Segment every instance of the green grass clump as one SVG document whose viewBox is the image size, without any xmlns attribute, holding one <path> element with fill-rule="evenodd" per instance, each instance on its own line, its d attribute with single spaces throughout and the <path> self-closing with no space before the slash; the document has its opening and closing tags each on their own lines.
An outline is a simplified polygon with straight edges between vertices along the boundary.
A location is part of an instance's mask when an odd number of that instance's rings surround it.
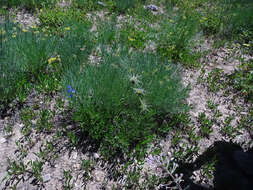
<svg viewBox="0 0 253 190">
<path fill-rule="evenodd" d="M 129 9 L 135 7 L 138 2 L 138 0 L 114 0 L 113 3 L 114 1 L 114 6 L 115 10 L 119 12 L 120 13 L 124 13 Z"/>
<path fill-rule="evenodd" d="M 1 0 L 0 5 L 0 6 L 15 7 L 22 6 L 26 8 L 27 9 L 32 9 L 44 7 L 52 7 L 56 4 L 57 0 Z"/>
<path fill-rule="evenodd" d="M 73 22 L 73 21 L 78 22 L 86 22 L 86 14 L 80 10 L 76 9 L 64 9 L 64 10 L 59 8 L 53 9 L 49 9 L 45 8 L 47 9 L 41 9 L 40 13 L 39 14 L 40 26 L 43 27 L 48 26 L 52 30 L 60 27 Z"/>
<path fill-rule="evenodd" d="M 81 131 L 89 136 L 101 145 L 102 151 L 105 156 L 112 156 L 118 153 L 128 152 L 132 148 L 138 145 L 145 146 L 155 135 L 160 128 L 165 127 L 157 124 L 155 120 L 167 114 L 174 114 L 183 111 L 186 107 L 183 101 L 187 95 L 187 91 L 180 82 L 179 68 L 171 64 L 165 63 L 160 63 L 155 56 L 141 53 L 130 55 L 126 52 L 119 55 L 121 56 L 114 55 L 109 51 L 102 47 L 102 60 L 100 64 L 84 64 L 82 71 L 74 69 L 67 74 L 65 85 L 70 85 L 67 89 L 72 97 L 71 101 L 74 109 L 74 117 L 81 125 Z"/>
<path fill-rule="evenodd" d="M 97 10 L 99 6 L 97 1 L 91 0 L 73 0 L 71 4 L 72 7 L 76 9 L 80 9 L 88 11 L 92 11 Z"/>
<path fill-rule="evenodd" d="M 253 11 L 253 5 L 252 1 L 246 0 L 241 1 L 235 0 L 237 1 L 221 1 L 213 2 L 213 5 L 208 8 L 209 9 L 204 11 L 203 16 L 201 20 L 201 25 L 205 33 L 210 34 L 217 34 L 222 37 L 229 39 L 234 38 L 236 38 L 236 35 L 240 34 L 243 32 L 248 31 L 252 31 L 253 27 L 252 21 L 253 17 L 252 13 Z"/>
<path fill-rule="evenodd" d="M 49 57 L 54 56 L 54 50 L 56 43 L 55 39 L 51 37 L 46 37 L 41 34 L 35 29 L 34 31 L 21 28 L 14 24 L 10 23 L 0 24 L 1 36 L 1 43 L 0 66 L 0 96 L 1 102 L 9 103 L 13 99 L 18 96 L 19 100 L 23 101 L 26 96 L 26 90 L 31 86 L 31 82 L 35 82 L 39 81 L 39 77 L 46 73 L 49 68 L 48 61 Z"/>
<path fill-rule="evenodd" d="M 172 19 L 165 19 L 162 24 L 161 29 L 159 29 L 159 31 L 157 41 L 157 53 L 161 55 L 163 57 L 167 58 L 172 61 L 177 62 L 185 63 L 189 65 L 193 64 L 194 63 L 195 55 L 191 52 L 190 47 L 191 41 L 195 35 L 196 34 L 197 24 L 194 18 L 183 16 L 179 16 Z"/>
</svg>

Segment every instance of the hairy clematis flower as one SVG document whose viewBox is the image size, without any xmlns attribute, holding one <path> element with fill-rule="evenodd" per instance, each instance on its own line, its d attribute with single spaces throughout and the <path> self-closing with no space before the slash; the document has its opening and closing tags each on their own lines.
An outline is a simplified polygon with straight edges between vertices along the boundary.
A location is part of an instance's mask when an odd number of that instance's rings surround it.
<svg viewBox="0 0 253 190">
<path fill-rule="evenodd" d="M 138 88 L 133 88 L 136 94 L 140 95 L 144 95 L 145 92 L 144 89 Z"/>
<path fill-rule="evenodd" d="M 133 76 L 129 76 L 129 79 L 132 84 L 137 84 L 137 86 L 140 82 L 139 77 L 138 75 L 131 75 Z"/>
</svg>

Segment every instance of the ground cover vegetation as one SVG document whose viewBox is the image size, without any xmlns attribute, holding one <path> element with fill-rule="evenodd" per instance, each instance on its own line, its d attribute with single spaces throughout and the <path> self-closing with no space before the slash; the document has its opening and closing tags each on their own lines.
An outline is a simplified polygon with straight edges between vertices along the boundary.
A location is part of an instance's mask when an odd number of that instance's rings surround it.
<svg viewBox="0 0 253 190">
<path fill-rule="evenodd" d="M 214 135 L 219 132 L 221 137 L 215 137 L 232 141 L 242 134 L 253 135 L 252 121 L 253 85 L 253 2 L 249 0 L 191 0 L 163 0 L 155 2 L 156 9 L 146 8 L 154 1 L 144 0 L 110 0 L 102 1 L 82 0 L 62 1 L 58 0 L 22 1 L 17 0 L 7 1 L 2 0 L 0 5 L 0 117 L 3 124 L 0 129 L 5 134 L 3 138 L 11 141 L 15 136 L 17 122 L 20 123 L 20 132 L 22 137 L 15 140 L 17 157 L 7 159 L 6 174 L 0 174 L 0 179 L 5 189 L 22 187 L 27 182 L 42 189 L 47 187 L 46 167 L 60 165 L 65 169 L 62 173 L 62 189 L 90 189 L 90 181 L 96 181 L 93 189 L 105 188 L 112 189 L 185 189 L 192 184 L 184 176 L 176 163 L 191 162 L 198 156 L 206 141 L 213 143 Z M 76 151 L 80 154 L 93 156 L 80 157 L 81 180 L 72 168 L 65 168 L 64 163 L 58 164 L 63 152 Z M 194 182 L 211 184 L 216 163 L 215 159 L 202 166 L 199 176 L 204 180 L 195 180 Z M 222 99 L 220 106 L 216 99 L 208 99 L 200 97 L 202 92 L 198 91 L 198 99 L 206 101 L 205 110 L 198 105 L 191 105 L 196 101 L 191 96 L 197 88 L 202 88 L 203 92 Z M 21 9 L 38 18 L 38 23 L 24 24 L 15 16 Z M 99 161 L 105 165 L 107 177 L 101 177 L 102 173 L 97 173 Z M 252 146 L 251 141 L 246 138 L 239 142 L 247 148 Z M 237 62 L 232 71 L 224 67 L 231 62 Z M 194 83 L 186 83 L 187 73 L 192 73 L 188 82 L 196 78 Z M 221 106 L 228 99 L 231 103 L 222 110 Z M 212 41 L 212 48 L 205 47 L 205 41 Z M 211 62 L 216 55 L 220 56 L 214 61 L 214 67 L 205 61 Z M 220 55 L 219 49 L 226 50 L 226 56 Z M 14 117 L 18 113 L 18 121 L 9 119 Z M 237 110 L 231 113 L 225 110 Z M 82 186 L 77 186 L 78 179 Z M 151 165 L 157 169 L 152 170 Z M 145 170 L 148 164 L 149 170 Z"/>
</svg>

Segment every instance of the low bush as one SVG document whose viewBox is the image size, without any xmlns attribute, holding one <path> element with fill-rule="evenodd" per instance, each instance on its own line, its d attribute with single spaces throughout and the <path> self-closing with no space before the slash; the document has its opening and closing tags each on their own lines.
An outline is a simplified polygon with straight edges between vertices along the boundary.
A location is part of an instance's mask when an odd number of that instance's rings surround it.
<svg viewBox="0 0 253 190">
<path fill-rule="evenodd" d="M 74 69 L 66 74 L 65 85 L 73 107 L 75 121 L 80 122 L 80 129 L 83 134 L 87 134 L 94 140 L 100 144 L 104 156 L 112 156 L 118 153 L 122 153 L 127 152 L 137 145 L 145 146 L 156 134 L 159 128 L 168 126 L 159 125 L 155 122 L 158 118 L 167 114 L 175 114 L 183 111 L 187 108 L 183 100 L 187 95 L 187 89 L 183 87 L 180 81 L 180 68 L 174 65 L 166 63 L 159 63 L 158 59 L 152 55 L 140 53 L 129 55 L 127 51 L 120 51 L 120 56 L 116 55 L 105 48 L 102 48 L 102 60 L 100 64 L 85 64 L 82 71 Z"/>
<path fill-rule="evenodd" d="M 0 5 L 0 6 L 15 7 L 22 6 L 28 9 L 32 9 L 44 7 L 52 7 L 56 4 L 57 0 L 1 0 Z"/>
<path fill-rule="evenodd" d="M 40 25 L 43 27 L 47 26 L 51 28 L 51 30 L 65 25 L 70 23 L 74 21 L 81 22 L 85 22 L 86 20 L 86 14 L 84 13 L 80 10 L 76 9 L 77 10 L 71 9 L 69 9 L 63 10 L 59 8 L 53 9 L 49 9 L 45 8 L 47 9 L 41 9 L 40 13 L 39 14 Z"/>
<path fill-rule="evenodd" d="M 172 61 L 176 62 L 180 62 L 190 64 L 193 62 L 194 58 L 195 55 L 190 51 L 190 43 L 196 33 L 197 25 L 195 18 L 188 17 L 184 16 L 179 16 L 172 19 L 167 19 L 163 22 L 161 27 L 163 27 L 158 31 L 163 31 L 159 33 L 158 32 L 157 45 L 157 52 L 163 57 L 165 57 Z"/>
<path fill-rule="evenodd" d="M 55 42 L 54 39 L 45 37 L 38 33 L 34 31 L 34 32 L 23 29 L 14 24 L 10 23 L 1 24 L 1 41 L 0 70 L 0 87 L 1 101 L 7 102 L 11 100 L 18 94 L 24 91 L 25 87 L 29 86 L 29 81 L 36 81 L 38 73 L 43 73 L 47 66 L 47 60 L 51 55 L 53 51 Z"/>
</svg>

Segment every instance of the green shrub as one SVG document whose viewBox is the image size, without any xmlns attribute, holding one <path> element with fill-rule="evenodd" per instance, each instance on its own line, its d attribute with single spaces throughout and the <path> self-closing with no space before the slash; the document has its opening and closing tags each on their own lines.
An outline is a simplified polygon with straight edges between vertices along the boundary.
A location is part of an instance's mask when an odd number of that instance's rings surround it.
<svg viewBox="0 0 253 190">
<path fill-rule="evenodd" d="M 61 80 L 62 72 L 67 70 L 76 60 L 82 61 L 83 59 L 87 58 L 93 43 L 89 33 L 90 26 L 77 23 L 73 21 L 72 24 L 64 34 L 64 39 L 59 36 L 50 36 L 39 31 L 39 28 L 35 27 L 28 29 L 24 29 L 12 23 L 7 22 L 0 25 L 0 39 L 1 41 L 0 48 L 0 101 L 3 109 L 3 107 L 17 97 L 22 101 L 26 98 L 28 88 L 35 85 L 37 90 L 49 93 L 57 91 L 61 89 Z"/>
<path fill-rule="evenodd" d="M 186 96 L 187 91 L 180 82 L 179 68 L 171 64 L 161 64 L 155 56 L 141 53 L 130 55 L 125 51 L 121 51 L 120 54 L 116 55 L 102 47 L 102 62 L 99 64 L 86 64 L 81 71 L 74 68 L 67 73 L 65 83 L 66 88 L 71 98 L 72 105 L 74 109 L 74 117 L 76 121 L 80 122 L 80 129 L 84 135 L 85 133 L 101 145 L 104 156 L 112 156 L 118 153 L 127 152 L 132 148 L 138 145 L 145 146 L 156 134 L 159 128 L 166 127 L 157 124 L 155 121 L 163 115 L 170 114 L 174 114 L 183 111 L 186 107 L 183 101 Z"/>
<path fill-rule="evenodd" d="M 253 27 L 252 18 L 253 20 L 253 2 L 249 0 L 241 0 L 243 1 L 235 0 L 231 0 L 227 1 L 213 1 L 210 6 L 206 7 L 202 12 L 202 16 L 204 16 L 200 19 L 201 23 L 202 30 L 207 34 L 217 34 L 222 37 L 231 39 L 232 38 L 236 38 L 236 35 L 240 34 L 246 31 L 252 31 Z"/>
<path fill-rule="evenodd" d="M 19 28 L 18 26 L 10 23 L 0 25 L 2 33 L 1 37 L 2 45 L 0 59 L 0 91 L 1 101 L 7 102 L 12 100 L 18 94 L 22 93 L 27 86 L 29 86 L 29 82 L 37 80 L 38 73 L 43 73 L 47 67 L 47 60 L 51 55 L 53 51 L 55 41 L 51 38 L 47 38 L 43 36 L 38 33 Z"/>
<path fill-rule="evenodd" d="M 230 78 L 232 81 L 233 86 L 243 94 L 249 101 L 253 102 L 253 62 L 252 60 L 247 63 L 242 64 L 240 68 L 234 73 L 230 76 Z"/>
<path fill-rule="evenodd" d="M 135 6 L 138 2 L 138 0 L 114 0 L 115 4 L 114 4 L 115 6 L 115 8 L 118 12 L 123 13 L 125 12 L 130 8 L 136 7 Z"/>
<path fill-rule="evenodd" d="M 32 9 L 44 7 L 53 7 L 57 1 L 58 0 L 1 0 L 0 5 L 1 6 L 13 7 L 14 6 L 23 6 L 28 9 Z"/>
<path fill-rule="evenodd" d="M 190 50 L 190 43 L 192 39 L 195 35 L 196 34 L 197 24 L 194 18 L 183 16 L 179 16 L 172 19 L 165 19 L 162 24 L 161 29 L 159 29 L 159 31 L 157 41 L 157 52 L 163 57 L 165 57 L 172 61 L 179 62 L 188 63 L 186 64 L 191 64 L 192 60 L 194 60 L 194 55 Z"/>
<path fill-rule="evenodd" d="M 58 8 L 54 9 L 42 9 L 39 14 L 40 25 L 43 27 L 45 26 L 49 26 L 51 28 L 57 28 L 73 22 L 73 21 L 78 22 L 85 22 L 86 20 L 86 15 L 81 10 L 73 9 L 67 9 L 65 10 Z"/>
<path fill-rule="evenodd" d="M 99 6 L 98 7 L 98 2 L 93 0 L 73 0 L 71 4 L 72 7 L 75 8 L 84 10 L 88 11 L 92 11 L 97 9 Z"/>
<path fill-rule="evenodd" d="M 124 43 L 130 46 L 131 47 L 138 49 L 143 49 L 147 40 L 147 32 L 141 30 L 135 29 L 133 25 L 127 24 L 120 32 L 120 39 L 121 43 Z"/>
</svg>

